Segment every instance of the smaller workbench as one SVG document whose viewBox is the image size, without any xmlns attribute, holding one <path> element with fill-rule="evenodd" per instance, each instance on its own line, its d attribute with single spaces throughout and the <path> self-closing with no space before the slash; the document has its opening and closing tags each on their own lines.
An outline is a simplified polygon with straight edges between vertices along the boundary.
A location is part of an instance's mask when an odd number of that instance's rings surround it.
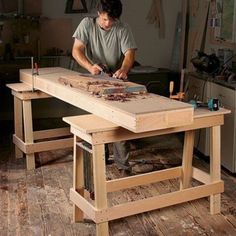
<svg viewBox="0 0 236 236">
<path fill-rule="evenodd" d="M 71 131 L 74 135 L 74 155 L 73 178 L 73 187 L 70 191 L 70 198 L 74 204 L 74 221 L 82 221 L 85 214 L 93 220 L 96 224 L 96 228 L 97 236 L 104 236 L 109 235 L 108 222 L 112 220 L 157 209 L 201 198 L 210 196 L 210 210 L 212 215 L 220 212 L 220 195 L 224 190 L 224 185 L 221 179 L 220 144 L 220 127 L 224 122 L 224 115 L 231 112 L 222 108 L 218 111 L 212 112 L 206 109 L 199 109 L 194 112 L 194 119 L 192 124 L 183 125 L 178 127 L 168 128 L 139 133 L 135 133 L 102 118 L 92 115 L 87 115 L 62 118 L 65 122 L 69 123 L 71 127 Z M 105 155 L 104 144 L 120 141 L 173 133 L 185 131 L 182 166 L 118 179 L 108 180 L 106 178 Z M 158 182 L 175 178 L 179 179 L 180 183 L 180 187 L 179 191 L 172 192 L 147 198 L 112 206 L 108 206 L 108 193 L 134 187 Z M 210 174 L 192 166 L 194 138 L 195 129 L 210 128 Z M 84 181 L 83 152 L 80 145 L 77 142 L 82 139 L 91 144 L 92 148 L 93 176 L 95 200 L 89 199 L 84 188 Z M 191 183 L 192 178 L 197 180 L 203 184 L 193 187 Z"/>
<path fill-rule="evenodd" d="M 45 130 L 35 131 L 33 129 L 32 102 L 32 100 L 48 98 L 52 96 L 38 90 L 33 90 L 31 86 L 23 83 L 13 83 L 7 85 L 11 90 L 14 97 L 14 120 L 15 132 L 13 136 L 13 141 L 15 145 L 15 154 L 16 158 L 22 158 L 24 153 L 26 156 L 26 164 L 27 170 L 35 169 L 35 153 L 46 151 L 59 149 L 60 147 L 63 148 L 72 147 L 73 143 L 73 139 L 70 132 L 68 127 Z"/>
</svg>

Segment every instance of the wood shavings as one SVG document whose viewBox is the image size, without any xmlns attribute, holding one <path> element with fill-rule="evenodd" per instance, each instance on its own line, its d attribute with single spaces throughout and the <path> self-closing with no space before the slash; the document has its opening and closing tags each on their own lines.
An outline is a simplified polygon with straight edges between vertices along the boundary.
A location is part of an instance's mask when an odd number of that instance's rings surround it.
<svg viewBox="0 0 236 236">
<path fill-rule="evenodd" d="M 88 92 L 92 95 L 97 97 L 98 98 L 103 98 L 106 100 L 113 101 L 117 101 L 124 102 L 129 101 L 137 96 L 144 96 L 144 100 L 147 93 L 147 91 L 145 86 L 132 83 L 133 82 L 128 82 L 126 83 L 118 81 L 117 82 L 105 80 L 97 80 L 86 77 L 67 77 L 69 78 L 64 77 L 60 77 L 59 80 L 60 83 L 66 86 L 73 87 L 71 88 L 81 89 Z"/>
<path fill-rule="evenodd" d="M 118 87 L 123 87 L 124 85 L 120 83 L 116 83 L 108 81 L 97 81 L 99 80 L 92 82 L 88 82 L 87 84 L 88 86 L 93 85 L 97 85 L 107 87 L 113 86 Z"/>
<path fill-rule="evenodd" d="M 122 93 L 118 94 L 110 94 L 105 96 L 105 100 L 115 101 L 119 101 L 124 102 L 129 101 L 132 99 L 130 98 L 135 98 L 136 96 L 136 94 L 130 93 Z"/>
</svg>

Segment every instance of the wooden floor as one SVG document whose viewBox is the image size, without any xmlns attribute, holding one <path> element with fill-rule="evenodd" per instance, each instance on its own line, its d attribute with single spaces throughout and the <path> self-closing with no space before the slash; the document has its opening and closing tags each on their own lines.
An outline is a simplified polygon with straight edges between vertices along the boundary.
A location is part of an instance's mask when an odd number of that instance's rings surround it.
<svg viewBox="0 0 236 236">
<path fill-rule="evenodd" d="M 0 187 L 0 236 L 13 235 L 49 235 L 53 236 L 66 235 L 73 235 L 84 236 L 95 235 L 95 225 L 88 220 L 86 223 L 72 223 L 72 205 L 69 199 L 69 190 L 72 186 L 72 153 L 71 149 L 58 151 L 40 153 L 37 157 L 37 170 L 25 171 L 25 159 L 14 160 L 14 147 L 8 137 L 2 136 L 0 146 L 0 174 L 1 178 Z M 225 182 L 225 191 L 222 197 L 222 213 L 214 216 L 209 214 L 209 203 L 208 199 L 203 199 L 134 216 L 112 221 L 109 225 L 110 235 L 119 236 L 129 236 L 180 235 L 236 235 L 236 178 L 222 170 L 222 177 Z M 131 201 L 135 199 L 148 197 L 153 194 L 163 193 L 174 191 L 178 188 L 178 182 L 175 180 L 130 189 L 124 192 L 111 193 L 109 204 L 113 204 L 127 200 Z M 108 178 L 117 178 L 121 174 L 114 164 L 107 166 Z M 165 152 L 169 158 L 174 156 L 181 157 L 181 149 L 176 148 Z M 208 164 L 202 160 L 195 158 L 194 161 L 195 165 L 200 166 L 204 169 L 208 169 Z"/>
</svg>

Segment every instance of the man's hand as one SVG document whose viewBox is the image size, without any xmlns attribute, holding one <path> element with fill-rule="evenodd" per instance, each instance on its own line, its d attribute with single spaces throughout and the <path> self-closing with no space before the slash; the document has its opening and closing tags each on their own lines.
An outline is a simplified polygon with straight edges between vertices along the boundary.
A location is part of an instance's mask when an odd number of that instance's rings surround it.
<svg viewBox="0 0 236 236">
<path fill-rule="evenodd" d="M 122 64 L 121 68 L 116 71 L 113 75 L 113 77 L 118 78 L 116 79 L 121 79 L 125 81 L 127 81 L 128 76 L 127 75 L 132 66 L 134 62 L 135 54 L 135 49 L 129 49 L 129 51 L 128 49 L 124 55 L 125 56 Z"/>
<path fill-rule="evenodd" d="M 88 59 L 85 54 L 85 48 L 86 46 L 79 40 L 75 39 L 73 47 L 72 54 L 74 58 L 81 66 L 87 70 L 93 75 L 95 75 L 100 74 L 103 69 L 97 64 L 91 64 L 91 63 Z"/>
<path fill-rule="evenodd" d="M 127 75 L 127 71 L 121 68 L 117 70 L 113 75 L 114 78 L 120 79 L 126 81 L 128 77 Z"/>
<path fill-rule="evenodd" d="M 97 64 L 95 64 L 91 65 L 91 67 L 89 68 L 89 72 L 93 75 L 95 75 L 100 74 L 103 69 Z"/>
</svg>

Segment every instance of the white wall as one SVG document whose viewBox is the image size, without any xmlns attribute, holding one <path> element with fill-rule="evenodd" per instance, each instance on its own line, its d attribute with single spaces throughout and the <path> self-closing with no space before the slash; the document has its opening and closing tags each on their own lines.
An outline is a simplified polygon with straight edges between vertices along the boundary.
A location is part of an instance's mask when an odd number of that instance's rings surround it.
<svg viewBox="0 0 236 236">
<path fill-rule="evenodd" d="M 152 25 L 147 23 L 146 17 L 151 6 L 152 0 L 126 0 L 122 2 L 124 6 L 123 19 L 130 24 L 134 35 L 138 45 L 137 60 L 141 62 L 141 64 L 146 65 L 150 65 L 165 68 L 169 68 L 170 63 L 171 59 L 172 48 L 174 40 L 174 35 L 177 16 L 178 11 L 180 11 L 181 7 L 181 0 L 163 0 L 163 8 L 165 20 L 165 25 L 166 35 L 164 39 L 159 39 L 159 29 Z"/>
<path fill-rule="evenodd" d="M 165 25 L 166 35 L 164 39 L 159 39 L 158 30 L 154 25 L 147 24 L 146 17 L 151 6 L 152 0 L 123 0 L 123 14 L 121 19 L 129 24 L 131 27 L 137 43 L 138 49 L 136 59 L 143 65 L 150 65 L 163 68 L 169 68 L 171 60 L 171 56 L 174 39 L 174 35 L 177 15 L 181 8 L 181 0 L 163 0 L 163 5 L 165 20 Z M 47 17 L 52 18 L 68 18 L 68 17 L 73 19 L 73 29 L 75 29 L 80 21 L 86 14 L 64 14 L 66 0 L 42 0 L 42 14 Z"/>
</svg>

